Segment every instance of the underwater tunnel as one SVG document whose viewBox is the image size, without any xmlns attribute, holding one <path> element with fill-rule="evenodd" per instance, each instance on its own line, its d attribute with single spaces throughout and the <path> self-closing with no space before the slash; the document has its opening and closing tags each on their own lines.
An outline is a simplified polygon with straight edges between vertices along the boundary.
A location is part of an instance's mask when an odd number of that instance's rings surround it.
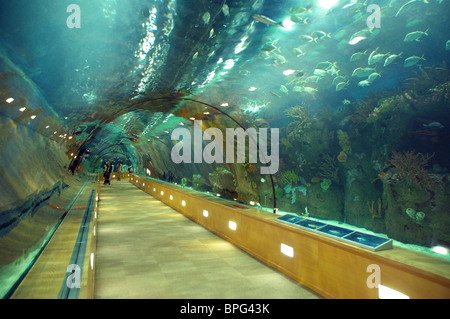
<svg viewBox="0 0 450 319">
<path fill-rule="evenodd" d="M 450 149 L 447 144 L 450 136 L 450 39 L 449 2 L 393 0 L 388 4 L 374 0 L 250 0 L 169 0 L 33 1 L 18 0 L 0 3 L 0 298 L 147 298 L 220 299 L 253 298 L 290 299 L 351 298 L 450 298 Z"/>
</svg>

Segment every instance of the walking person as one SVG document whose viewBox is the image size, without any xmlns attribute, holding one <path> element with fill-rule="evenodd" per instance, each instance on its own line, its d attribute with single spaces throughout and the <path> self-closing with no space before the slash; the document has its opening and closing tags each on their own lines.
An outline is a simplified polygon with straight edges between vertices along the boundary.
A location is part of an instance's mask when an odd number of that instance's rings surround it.
<svg viewBox="0 0 450 319">
<path fill-rule="evenodd" d="M 121 162 L 122 161 L 119 161 L 117 166 L 116 171 L 118 173 L 118 177 L 117 179 L 119 182 L 122 175 L 123 171 L 123 166 Z"/>
<path fill-rule="evenodd" d="M 104 169 L 104 185 L 111 185 L 110 182 L 110 178 L 112 170 L 112 166 L 110 162 L 108 160 L 105 164 Z"/>
</svg>

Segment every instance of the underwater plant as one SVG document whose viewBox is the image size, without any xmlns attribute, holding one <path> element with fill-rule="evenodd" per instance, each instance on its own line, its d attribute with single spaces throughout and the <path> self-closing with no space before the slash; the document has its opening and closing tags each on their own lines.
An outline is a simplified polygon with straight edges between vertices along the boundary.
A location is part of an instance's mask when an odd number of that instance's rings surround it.
<svg viewBox="0 0 450 319">
<path fill-rule="evenodd" d="M 323 161 L 319 164 L 320 176 L 325 179 L 329 179 L 336 182 L 337 183 L 339 183 L 338 171 L 338 167 L 337 167 L 335 158 L 331 156 L 327 154 L 323 156 Z"/>
<path fill-rule="evenodd" d="M 309 105 L 297 105 L 292 107 L 286 111 L 287 115 L 291 117 L 296 119 L 296 122 L 298 130 L 303 130 L 310 127 L 312 123 L 314 116 L 311 114 Z"/>
<path fill-rule="evenodd" d="M 284 184 L 291 185 L 296 184 L 299 180 L 299 178 L 297 174 L 292 170 L 287 170 L 289 171 L 284 172 L 282 176 L 281 181 Z"/>
<path fill-rule="evenodd" d="M 429 161 L 435 154 L 430 155 L 428 154 L 417 153 L 413 150 L 411 151 L 403 152 L 403 153 L 394 151 L 390 160 L 389 160 L 391 164 L 395 167 L 396 171 L 407 181 L 425 189 L 429 189 L 434 187 L 432 180 L 425 167 L 427 166 Z"/>
</svg>

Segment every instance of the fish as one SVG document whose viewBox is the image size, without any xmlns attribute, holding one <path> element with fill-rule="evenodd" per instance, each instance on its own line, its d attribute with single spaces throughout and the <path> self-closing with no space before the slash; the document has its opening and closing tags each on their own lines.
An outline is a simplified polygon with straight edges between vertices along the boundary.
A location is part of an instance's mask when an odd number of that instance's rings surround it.
<svg viewBox="0 0 450 319">
<path fill-rule="evenodd" d="M 366 28 L 364 29 L 363 29 L 354 33 L 351 37 L 351 39 L 355 38 L 356 37 L 365 37 L 369 36 L 372 32 L 370 28 Z"/>
<path fill-rule="evenodd" d="M 310 87 L 303 87 L 303 92 L 309 93 L 313 93 L 318 92 L 318 90 L 314 88 Z"/>
<path fill-rule="evenodd" d="M 312 13 L 311 8 L 299 7 L 292 7 L 289 9 L 289 13 L 292 14 L 301 14 L 305 12 L 307 12 Z"/>
<path fill-rule="evenodd" d="M 352 102 L 347 99 L 344 99 L 342 102 L 343 105 L 348 105 Z"/>
<path fill-rule="evenodd" d="M 311 33 L 311 36 L 315 38 L 322 38 L 326 37 L 331 38 L 331 37 L 330 33 L 327 34 L 326 32 L 319 30 L 320 31 L 315 31 Z"/>
<path fill-rule="evenodd" d="M 372 82 L 379 77 L 380 77 L 382 76 L 378 73 L 374 72 L 375 73 L 370 74 L 367 80 L 371 82 Z"/>
<path fill-rule="evenodd" d="M 421 31 L 417 31 L 411 32 L 406 35 L 404 39 L 404 42 L 410 42 L 415 41 L 420 42 L 420 37 L 422 37 L 424 35 L 428 36 L 428 32 L 427 34 L 428 28 L 427 30 L 423 32 Z"/>
<path fill-rule="evenodd" d="M 226 4 L 224 4 L 222 8 L 222 13 L 223 11 L 224 16 L 228 16 L 229 14 L 229 6 Z"/>
<path fill-rule="evenodd" d="M 375 64 L 377 63 L 387 56 L 389 53 L 385 54 L 376 54 L 371 57 L 368 62 L 369 65 Z"/>
<path fill-rule="evenodd" d="M 281 22 L 277 22 L 266 16 L 257 14 L 253 14 L 252 16 L 254 20 L 258 21 L 259 22 L 263 23 L 267 25 L 278 25 L 283 27 L 282 23 Z"/>
<path fill-rule="evenodd" d="M 354 62 L 359 60 L 360 59 L 365 55 L 367 54 L 367 50 L 362 52 L 357 52 L 353 54 L 352 55 L 350 59 L 350 62 Z"/>
<path fill-rule="evenodd" d="M 332 62 L 326 61 L 324 62 L 319 62 L 316 67 L 316 69 L 323 69 L 327 70 L 333 66 L 334 64 Z"/>
<path fill-rule="evenodd" d="M 208 24 L 210 20 L 210 16 L 211 17 L 209 12 L 205 12 L 202 16 L 202 21 L 203 19 L 204 24 Z"/>
<path fill-rule="evenodd" d="M 313 73 L 315 75 L 321 76 L 322 77 L 328 74 L 328 71 L 320 69 L 315 69 Z"/>
<path fill-rule="evenodd" d="M 358 36 L 353 38 L 348 42 L 348 44 L 353 45 L 354 45 L 360 42 L 361 41 L 366 39 L 368 37 Z"/>
<path fill-rule="evenodd" d="M 310 42 L 314 41 L 314 38 L 312 36 L 308 35 L 303 35 L 299 38 L 303 41 Z"/>
<path fill-rule="evenodd" d="M 438 122 L 430 122 L 432 123 L 424 124 L 423 123 L 423 127 L 430 129 L 439 130 L 445 128 L 445 126 Z"/>
<path fill-rule="evenodd" d="M 275 54 L 273 51 L 272 53 L 275 59 L 275 62 L 278 63 L 284 64 L 288 62 L 287 61 L 285 57 L 280 54 Z"/>
<path fill-rule="evenodd" d="M 295 86 L 293 89 L 294 92 L 306 93 L 310 93 L 309 94 L 317 92 L 318 90 L 314 88 L 310 87 L 299 86 Z"/>
<path fill-rule="evenodd" d="M 418 0 L 412 0 L 408 2 L 401 6 L 397 13 L 396 13 L 395 17 L 397 17 L 404 8 L 405 7 L 410 4 L 414 3 L 415 2 L 421 2 Z"/>
<path fill-rule="evenodd" d="M 401 54 L 403 53 L 401 53 L 397 55 L 393 54 L 389 56 L 385 59 L 384 66 L 385 67 L 390 64 L 394 62 L 397 58 L 401 57 Z"/>
<path fill-rule="evenodd" d="M 280 91 L 286 94 L 288 94 L 289 91 L 288 90 L 286 86 L 282 85 L 280 85 Z"/>
<path fill-rule="evenodd" d="M 298 48 L 293 48 L 295 49 L 292 49 L 293 54 L 297 56 L 298 57 L 299 57 L 305 54 L 302 50 Z"/>
<path fill-rule="evenodd" d="M 270 95 L 271 94 L 276 97 L 279 98 L 281 98 L 281 96 L 274 92 L 270 91 Z"/>
<path fill-rule="evenodd" d="M 416 25 L 421 23 L 423 21 L 420 19 L 413 19 L 415 20 L 408 21 L 405 25 L 406 28 L 412 27 Z"/>
<path fill-rule="evenodd" d="M 183 117 L 186 117 L 186 111 L 184 107 L 182 110 Z"/>
<path fill-rule="evenodd" d="M 269 44 L 264 45 L 261 49 L 263 51 L 271 52 L 272 51 L 276 50 L 280 51 L 279 50 L 276 46 L 271 43 Z"/>
<path fill-rule="evenodd" d="M 348 80 L 347 82 L 341 82 L 336 85 L 336 91 L 339 91 L 345 89 L 348 84 Z"/>
<path fill-rule="evenodd" d="M 296 15 L 291 15 L 290 20 L 291 21 L 295 23 L 302 23 L 307 24 L 309 18 L 302 17 L 301 15 L 295 14 Z"/>
<path fill-rule="evenodd" d="M 364 81 L 360 81 L 358 84 L 358 86 L 362 87 L 366 87 L 371 85 L 371 82 L 367 80 L 362 80 Z"/>
<path fill-rule="evenodd" d="M 449 39 L 446 43 L 446 50 L 450 50 L 450 41 Z"/>
<path fill-rule="evenodd" d="M 305 79 L 305 82 L 308 83 L 317 83 L 320 78 L 320 76 L 316 75 L 312 75 L 314 76 L 310 76 Z"/>
<path fill-rule="evenodd" d="M 344 81 L 345 79 L 345 77 L 343 76 L 338 76 L 334 78 L 332 82 L 332 85 L 335 85 L 339 83 Z"/>
<path fill-rule="evenodd" d="M 421 60 L 426 60 L 425 58 L 416 56 L 412 56 L 405 59 L 404 63 L 404 67 L 410 67 L 415 65 Z"/>
<path fill-rule="evenodd" d="M 353 71 L 352 76 L 359 77 L 366 77 L 368 76 L 376 70 L 373 68 L 363 68 L 359 67 Z"/>
</svg>

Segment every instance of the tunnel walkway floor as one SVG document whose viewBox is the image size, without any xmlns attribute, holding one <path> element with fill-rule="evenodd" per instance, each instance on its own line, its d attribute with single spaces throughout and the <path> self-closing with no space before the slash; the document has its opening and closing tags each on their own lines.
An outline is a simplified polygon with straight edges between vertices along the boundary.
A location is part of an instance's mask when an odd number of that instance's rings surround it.
<svg viewBox="0 0 450 319">
<path fill-rule="evenodd" d="M 113 180 L 110 185 L 101 185 L 98 220 L 97 248 L 94 293 L 94 298 L 208 299 L 212 298 L 221 299 L 316 299 L 321 297 L 314 292 L 248 254 L 139 189 L 125 179 L 120 181 Z"/>
</svg>

